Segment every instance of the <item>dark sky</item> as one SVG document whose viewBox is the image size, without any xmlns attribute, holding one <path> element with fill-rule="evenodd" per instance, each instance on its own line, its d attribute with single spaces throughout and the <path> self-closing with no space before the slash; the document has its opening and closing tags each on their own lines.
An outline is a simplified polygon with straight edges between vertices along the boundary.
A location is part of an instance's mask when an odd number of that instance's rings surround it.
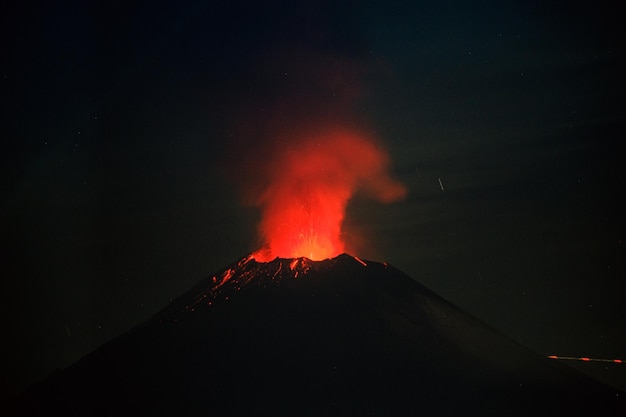
<svg viewBox="0 0 626 417">
<path fill-rule="evenodd" d="M 266 2 L 64 1 L 19 4 L 2 10 L 0 59 L 1 135 L 2 345 L 0 392 L 11 393 L 78 358 L 152 315 L 201 279 L 256 248 L 257 210 L 242 204 L 236 180 L 247 174 L 244 161 L 261 157 L 267 119 L 276 120 L 277 109 L 292 108 L 304 125 L 331 114 L 360 121 L 390 152 L 395 177 L 410 189 L 407 199 L 389 206 L 358 198 L 350 202 L 345 230 L 363 258 L 387 261 L 507 335 L 542 354 L 626 358 L 626 267 L 621 140 L 626 134 L 625 69 L 626 35 L 620 12 L 597 2 L 369 2 Z M 613 368 L 602 371 L 626 385 L 626 376 Z"/>
</svg>

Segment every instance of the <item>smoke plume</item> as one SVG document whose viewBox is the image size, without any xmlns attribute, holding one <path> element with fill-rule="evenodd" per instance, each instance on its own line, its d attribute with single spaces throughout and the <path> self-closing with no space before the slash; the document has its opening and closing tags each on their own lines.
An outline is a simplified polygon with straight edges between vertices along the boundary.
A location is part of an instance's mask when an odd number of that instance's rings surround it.
<svg viewBox="0 0 626 417">
<path fill-rule="evenodd" d="M 336 256 L 346 251 L 342 236 L 342 225 L 349 200 L 357 194 L 386 203 L 398 200 L 406 194 L 406 188 L 389 175 L 390 162 L 388 154 L 370 132 L 366 122 L 356 116 L 357 104 L 365 89 L 360 81 L 363 67 L 357 62 L 321 54 L 290 53 L 279 56 L 290 56 L 290 61 L 271 60 L 273 65 L 261 72 L 262 78 L 274 81 L 271 90 L 266 86 L 249 92 L 250 98 L 239 124 L 238 135 L 244 138 L 244 144 L 238 145 L 237 167 L 247 202 L 260 208 L 261 218 L 258 228 L 261 248 L 253 255 L 259 261 L 269 261 L 277 257 L 289 258 L 302 257 L 319 260 Z M 280 66 L 282 73 L 277 73 L 276 68 Z"/>
</svg>

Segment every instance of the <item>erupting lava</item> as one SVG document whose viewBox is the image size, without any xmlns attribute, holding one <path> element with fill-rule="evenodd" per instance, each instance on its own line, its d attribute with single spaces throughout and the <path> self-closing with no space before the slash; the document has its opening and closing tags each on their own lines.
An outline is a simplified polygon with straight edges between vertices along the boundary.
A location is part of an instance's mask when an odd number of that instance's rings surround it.
<svg viewBox="0 0 626 417">
<path fill-rule="evenodd" d="M 257 261 L 267 262 L 277 258 L 294 258 L 305 257 L 315 261 L 334 257 L 344 252 L 344 242 L 341 236 L 341 230 L 348 201 L 358 190 L 382 202 L 391 202 L 403 197 L 406 193 L 405 187 L 390 177 L 387 171 L 389 160 L 387 154 L 368 137 L 358 132 L 335 129 L 314 134 L 292 141 L 290 147 L 277 149 L 264 170 L 265 182 L 255 202 L 262 209 L 262 219 L 258 230 L 265 245 L 253 255 Z"/>
</svg>

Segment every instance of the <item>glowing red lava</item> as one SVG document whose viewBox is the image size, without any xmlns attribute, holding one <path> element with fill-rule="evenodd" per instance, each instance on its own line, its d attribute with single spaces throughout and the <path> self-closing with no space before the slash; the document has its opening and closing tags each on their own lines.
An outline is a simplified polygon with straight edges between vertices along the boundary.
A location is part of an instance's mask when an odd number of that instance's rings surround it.
<svg viewBox="0 0 626 417">
<path fill-rule="evenodd" d="M 256 203 L 262 209 L 262 219 L 258 230 L 265 245 L 253 255 L 258 262 L 269 262 L 277 257 L 286 258 L 305 257 L 315 261 L 337 256 L 345 251 L 345 244 L 340 235 L 348 201 L 358 191 L 363 191 L 366 195 L 383 202 L 392 202 L 406 195 L 406 188 L 388 175 L 389 158 L 385 152 L 366 136 L 356 132 L 336 129 L 294 140 L 291 147 L 280 148 L 275 151 L 270 161 L 265 161 L 269 168 L 267 182 Z"/>
</svg>

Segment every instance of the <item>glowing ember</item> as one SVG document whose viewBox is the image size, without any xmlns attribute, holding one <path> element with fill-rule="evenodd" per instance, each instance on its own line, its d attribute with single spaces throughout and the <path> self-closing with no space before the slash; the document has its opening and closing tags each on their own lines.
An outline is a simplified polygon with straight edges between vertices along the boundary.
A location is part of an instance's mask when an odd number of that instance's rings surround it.
<svg viewBox="0 0 626 417">
<path fill-rule="evenodd" d="M 255 202 L 262 210 L 262 218 L 259 231 L 265 246 L 253 255 L 257 261 L 267 262 L 277 258 L 294 258 L 305 257 L 315 261 L 337 256 L 345 251 L 345 244 L 341 236 L 341 229 L 348 200 L 358 191 L 362 191 L 369 196 L 383 202 L 391 202 L 403 197 L 406 193 L 405 187 L 391 178 L 387 172 L 389 160 L 387 154 L 375 144 L 371 138 L 357 132 L 336 129 L 295 139 L 296 147 L 277 149 L 268 163 L 267 181 Z"/>
</svg>

